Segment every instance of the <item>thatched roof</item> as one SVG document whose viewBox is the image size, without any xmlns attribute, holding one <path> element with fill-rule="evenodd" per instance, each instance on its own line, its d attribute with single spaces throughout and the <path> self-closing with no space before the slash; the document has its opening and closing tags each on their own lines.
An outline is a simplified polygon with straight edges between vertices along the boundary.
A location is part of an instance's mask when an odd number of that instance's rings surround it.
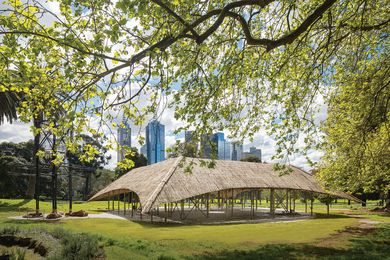
<svg viewBox="0 0 390 260">
<path fill-rule="evenodd" d="M 176 202 L 184 199 L 193 197 L 198 195 L 230 189 L 265 188 L 290 189 L 329 194 L 359 202 L 362 202 L 354 197 L 342 192 L 332 193 L 326 193 L 315 180 L 314 176 L 296 167 L 291 167 L 292 171 L 290 174 L 279 176 L 279 173 L 273 170 L 273 164 L 268 164 L 236 161 L 220 160 L 215 160 L 215 167 L 211 168 L 201 166 L 200 159 L 190 158 L 185 158 L 185 163 L 194 162 L 193 168 L 190 173 L 186 172 L 184 168 L 180 164 L 184 158 L 180 157 L 166 160 L 162 162 L 134 169 L 121 177 L 93 196 L 90 200 L 98 200 L 126 192 L 133 191 L 138 195 L 142 206 L 142 213 L 149 213 L 153 208 L 162 203 Z"/>
</svg>

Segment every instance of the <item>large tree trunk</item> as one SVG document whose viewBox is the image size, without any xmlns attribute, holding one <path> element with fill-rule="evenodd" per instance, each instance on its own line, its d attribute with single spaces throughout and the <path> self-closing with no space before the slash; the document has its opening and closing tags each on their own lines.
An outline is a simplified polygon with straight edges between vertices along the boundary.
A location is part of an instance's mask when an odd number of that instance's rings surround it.
<svg viewBox="0 0 390 260">
<path fill-rule="evenodd" d="M 387 193 L 386 203 L 386 207 L 390 212 L 390 190 L 388 190 Z"/>
</svg>

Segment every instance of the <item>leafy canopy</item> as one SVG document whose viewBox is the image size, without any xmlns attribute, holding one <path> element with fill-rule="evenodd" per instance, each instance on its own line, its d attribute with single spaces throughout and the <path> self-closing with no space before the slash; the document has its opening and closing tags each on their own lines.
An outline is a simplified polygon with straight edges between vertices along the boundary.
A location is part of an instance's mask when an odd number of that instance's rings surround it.
<svg viewBox="0 0 390 260">
<path fill-rule="evenodd" d="M 236 138 L 253 137 L 254 133 L 264 128 L 277 139 L 278 148 L 275 158 L 287 162 L 289 156 L 297 152 L 297 140 L 303 137 L 308 148 L 318 148 L 318 123 L 315 119 L 320 96 L 326 103 L 339 102 L 333 97 L 345 89 L 345 82 L 351 74 L 358 73 L 364 78 L 368 78 L 370 71 L 353 68 L 373 56 L 372 63 L 381 63 L 388 56 L 378 55 L 388 51 L 389 15 L 390 4 L 388 0 L 361 1 L 315 0 L 300 1 L 280 0 L 221 0 L 205 1 L 183 0 L 168 1 L 158 0 L 88 0 L 76 1 L 68 0 L 50 1 L 51 6 L 59 3 L 60 13 L 53 12 L 47 3 L 35 0 L 22 1 L 6 0 L 0 11 L 0 69 L 5 72 L 0 75 L 1 91 L 23 92 L 26 97 L 19 110 L 22 120 L 29 121 L 41 111 L 45 113 L 46 124 L 42 126 L 66 138 L 68 149 L 75 150 L 77 141 L 67 137 L 70 128 L 76 134 L 89 132 L 93 135 L 102 135 L 104 127 L 118 127 L 113 121 L 120 111 L 136 125 L 142 125 L 149 116 L 158 117 L 163 107 L 169 106 L 175 109 L 175 118 L 187 122 L 183 128 L 194 127 L 199 136 L 220 129 L 228 130 Z M 91 124 L 90 116 L 97 119 L 98 125 Z M 344 98 L 342 102 L 351 105 L 351 100 Z M 112 148 L 115 142 L 107 143 L 107 148 Z M 142 102 L 141 96 L 147 96 L 147 102 Z M 58 115 L 58 109 L 67 113 Z"/>
</svg>

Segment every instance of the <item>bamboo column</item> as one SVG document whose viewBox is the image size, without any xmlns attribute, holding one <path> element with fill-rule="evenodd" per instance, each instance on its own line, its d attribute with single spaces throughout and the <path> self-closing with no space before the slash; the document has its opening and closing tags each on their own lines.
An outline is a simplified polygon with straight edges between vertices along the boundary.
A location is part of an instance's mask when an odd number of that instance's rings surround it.
<svg viewBox="0 0 390 260">
<path fill-rule="evenodd" d="M 126 193 L 124 193 L 123 196 L 123 202 L 124 212 L 124 216 L 126 213 Z"/>
<path fill-rule="evenodd" d="M 117 211 L 119 215 L 120 207 L 120 196 L 118 193 L 117 198 L 117 206 L 118 208 Z"/>
<path fill-rule="evenodd" d="M 295 199 L 296 201 L 296 192 L 294 189 L 293 194 L 293 212 L 295 212 L 296 208 Z"/>
<path fill-rule="evenodd" d="M 231 218 L 233 218 L 234 206 L 234 189 L 232 189 L 231 192 L 232 198 L 231 213 Z"/>
<path fill-rule="evenodd" d="M 131 217 L 135 216 L 134 215 L 134 194 L 135 193 L 131 192 Z"/>
<path fill-rule="evenodd" d="M 164 203 L 164 222 L 167 222 L 167 205 L 168 204 Z"/>
<path fill-rule="evenodd" d="M 184 217 L 184 200 L 181 200 L 181 208 L 180 219 L 183 219 Z"/>
<path fill-rule="evenodd" d="M 313 206 L 314 198 L 311 199 L 311 203 L 310 207 L 311 213 L 310 213 L 312 217 L 313 215 Z"/>
<path fill-rule="evenodd" d="M 207 214 L 206 212 L 207 218 L 209 218 L 210 204 L 209 206 L 210 202 L 209 204 L 210 195 L 208 192 L 207 197 L 207 201 L 206 202 Z"/>
<path fill-rule="evenodd" d="M 305 213 L 307 213 L 307 194 L 305 191 L 304 193 L 305 207 Z"/>
<path fill-rule="evenodd" d="M 270 191 L 270 212 L 272 217 L 276 216 L 275 215 L 275 208 L 274 193 L 275 192 L 274 188 L 271 188 Z"/>
</svg>

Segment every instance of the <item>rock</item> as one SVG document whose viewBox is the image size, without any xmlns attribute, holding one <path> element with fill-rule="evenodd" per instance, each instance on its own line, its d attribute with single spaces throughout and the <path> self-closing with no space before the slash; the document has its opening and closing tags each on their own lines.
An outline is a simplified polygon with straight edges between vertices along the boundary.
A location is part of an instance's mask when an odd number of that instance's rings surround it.
<svg viewBox="0 0 390 260">
<path fill-rule="evenodd" d="M 46 219 L 57 219 L 62 217 L 59 213 L 53 212 L 49 214 L 46 216 Z"/>
<path fill-rule="evenodd" d="M 88 212 L 84 211 L 85 210 L 82 210 L 74 212 L 66 213 L 66 216 L 80 217 L 84 217 L 88 216 Z"/>
<path fill-rule="evenodd" d="M 38 218 L 43 217 L 43 214 L 41 213 L 37 213 L 33 212 L 35 213 L 28 213 L 28 214 L 23 216 L 23 218 Z"/>
</svg>

